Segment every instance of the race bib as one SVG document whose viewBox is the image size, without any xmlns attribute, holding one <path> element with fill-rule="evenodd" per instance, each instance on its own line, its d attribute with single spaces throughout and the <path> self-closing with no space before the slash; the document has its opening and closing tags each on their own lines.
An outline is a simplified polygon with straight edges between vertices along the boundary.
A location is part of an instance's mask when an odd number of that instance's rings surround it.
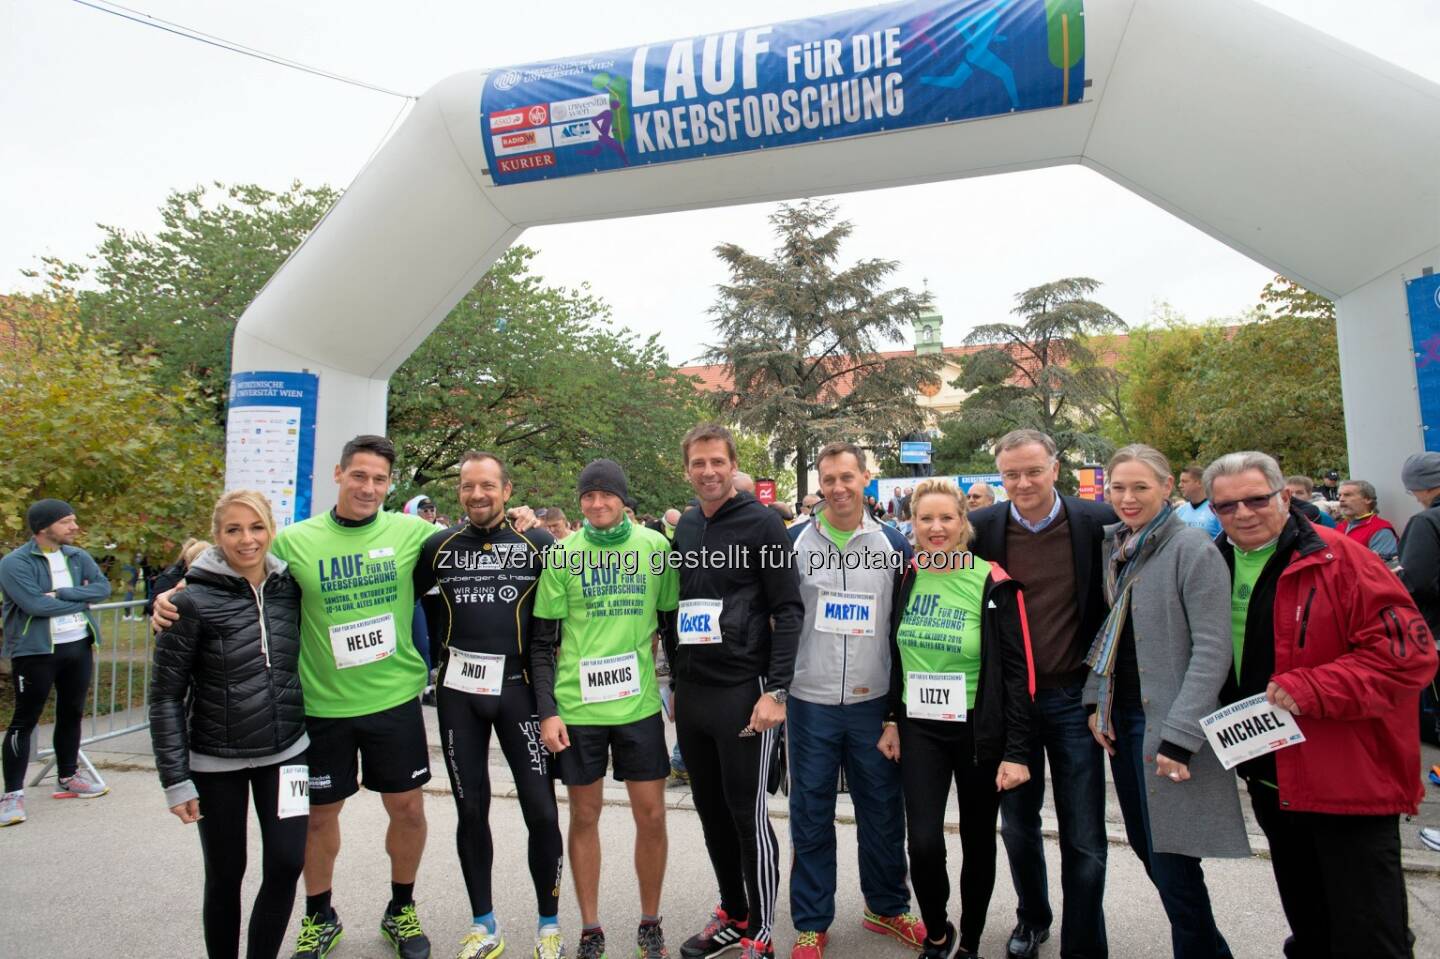
<svg viewBox="0 0 1440 959">
<path fill-rule="evenodd" d="M 876 593 L 832 591 L 822 588 L 819 592 L 815 621 L 815 628 L 820 631 L 839 635 L 858 636 L 875 636 Z"/>
<path fill-rule="evenodd" d="M 723 607 L 723 599 L 693 599 L 680 601 L 677 619 L 678 644 L 683 645 L 716 644 L 722 642 L 720 618 Z"/>
<path fill-rule="evenodd" d="M 51 618 L 52 637 L 59 637 L 88 630 L 89 624 L 85 613 L 72 613 Z"/>
<path fill-rule="evenodd" d="M 331 627 L 329 632 L 332 649 L 337 668 L 344 669 L 376 662 L 391 657 L 396 651 L 396 632 L 393 614 L 385 614 L 356 622 Z"/>
<path fill-rule="evenodd" d="M 308 815 L 309 809 L 309 781 L 308 766 L 304 764 L 294 764 L 280 766 L 277 818 L 282 819 Z"/>
<path fill-rule="evenodd" d="M 625 654 L 595 659 L 582 659 L 579 668 L 579 678 L 582 703 L 597 703 L 619 700 L 639 695 L 641 688 L 637 653 L 633 651 Z"/>
<path fill-rule="evenodd" d="M 966 674 L 962 673 L 939 673 L 907 672 L 906 687 L 906 713 L 908 717 L 953 722 L 964 722 L 967 718 Z"/>
<path fill-rule="evenodd" d="M 449 661 L 445 669 L 443 686 L 468 694 L 498 696 L 502 694 L 506 656 L 502 655 L 483 654 L 464 651 L 452 647 L 449 651 Z"/>
<path fill-rule="evenodd" d="M 1228 770 L 1245 761 L 1304 742 L 1306 738 L 1290 712 L 1268 703 L 1264 693 L 1233 703 L 1200 720 L 1202 729 L 1223 767 Z"/>
</svg>

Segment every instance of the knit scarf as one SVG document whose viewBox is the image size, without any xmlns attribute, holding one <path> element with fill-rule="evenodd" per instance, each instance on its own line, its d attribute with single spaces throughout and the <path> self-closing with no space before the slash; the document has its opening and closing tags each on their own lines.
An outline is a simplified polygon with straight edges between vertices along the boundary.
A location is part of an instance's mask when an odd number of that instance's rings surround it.
<svg viewBox="0 0 1440 959">
<path fill-rule="evenodd" d="M 1131 595 L 1145 561 L 1169 536 L 1169 530 L 1160 532 L 1173 515 L 1173 507 L 1167 502 L 1153 519 L 1138 531 L 1123 526 L 1115 533 L 1112 551 L 1105 569 L 1104 590 L 1110 610 L 1084 660 L 1101 679 L 1097 713 L 1099 730 L 1104 734 L 1112 731 L 1111 715 L 1114 690 L 1114 671 L 1120 639 L 1129 615 Z"/>
<path fill-rule="evenodd" d="M 622 544 L 630 537 L 632 530 L 632 524 L 628 514 L 622 514 L 621 521 L 613 527 L 604 530 L 598 529 L 592 525 L 588 519 L 583 522 L 582 531 L 587 541 L 593 545 L 600 547 L 612 547 Z"/>
</svg>

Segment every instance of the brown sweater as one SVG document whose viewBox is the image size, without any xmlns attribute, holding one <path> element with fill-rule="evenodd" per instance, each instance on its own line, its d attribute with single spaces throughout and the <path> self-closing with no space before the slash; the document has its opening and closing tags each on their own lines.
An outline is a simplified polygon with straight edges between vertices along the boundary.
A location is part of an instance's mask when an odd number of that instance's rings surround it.
<svg viewBox="0 0 1440 959">
<path fill-rule="evenodd" d="M 1079 613 L 1074 562 L 1068 515 L 1063 506 L 1055 521 L 1038 533 L 1032 533 L 1009 516 L 1006 525 L 1006 571 L 1022 585 L 1033 650 L 1037 688 L 1053 688 L 1084 682 L 1087 670 L 1084 660 L 1090 645 L 1090 638 L 1077 636 L 1079 628 Z"/>
</svg>

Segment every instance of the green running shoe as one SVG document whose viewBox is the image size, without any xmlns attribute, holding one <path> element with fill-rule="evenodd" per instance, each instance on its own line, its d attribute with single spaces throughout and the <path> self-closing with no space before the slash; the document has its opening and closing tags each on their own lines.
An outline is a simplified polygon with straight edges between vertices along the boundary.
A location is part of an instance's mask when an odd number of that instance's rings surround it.
<svg viewBox="0 0 1440 959">
<path fill-rule="evenodd" d="M 321 959 L 330 953 L 343 935 L 343 927 L 336 913 L 332 908 L 329 919 L 322 919 L 318 914 L 302 916 L 301 927 L 293 959 Z"/>
<path fill-rule="evenodd" d="M 421 928 L 415 904 L 412 902 L 401 908 L 398 913 L 392 914 L 387 911 L 381 920 L 381 934 L 390 942 L 398 959 L 431 959 L 431 944 Z"/>
</svg>

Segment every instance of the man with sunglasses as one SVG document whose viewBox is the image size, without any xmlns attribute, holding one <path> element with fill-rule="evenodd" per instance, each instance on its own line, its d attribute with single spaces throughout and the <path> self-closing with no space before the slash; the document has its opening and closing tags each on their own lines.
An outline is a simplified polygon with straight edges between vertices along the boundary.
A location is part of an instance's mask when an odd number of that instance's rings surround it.
<svg viewBox="0 0 1440 959">
<path fill-rule="evenodd" d="M 1399 814 L 1415 814 L 1422 794 L 1415 723 L 1420 688 L 1434 675 L 1437 657 L 1431 633 L 1404 587 L 1373 552 L 1337 531 L 1316 527 L 1291 507 L 1289 490 L 1274 458 L 1251 450 L 1223 455 L 1205 470 L 1203 481 L 1225 535 L 1218 544 L 1232 571 L 1232 631 L 1235 661 L 1220 699 L 1224 706 L 1258 694 L 1293 715 L 1306 741 L 1240 763 L 1236 772 L 1246 780 L 1257 820 L 1269 840 L 1272 866 L 1292 936 L 1283 945 L 1288 957 L 1410 957 L 1413 939 L 1408 930 L 1406 892 L 1400 857 Z"/>
</svg>

